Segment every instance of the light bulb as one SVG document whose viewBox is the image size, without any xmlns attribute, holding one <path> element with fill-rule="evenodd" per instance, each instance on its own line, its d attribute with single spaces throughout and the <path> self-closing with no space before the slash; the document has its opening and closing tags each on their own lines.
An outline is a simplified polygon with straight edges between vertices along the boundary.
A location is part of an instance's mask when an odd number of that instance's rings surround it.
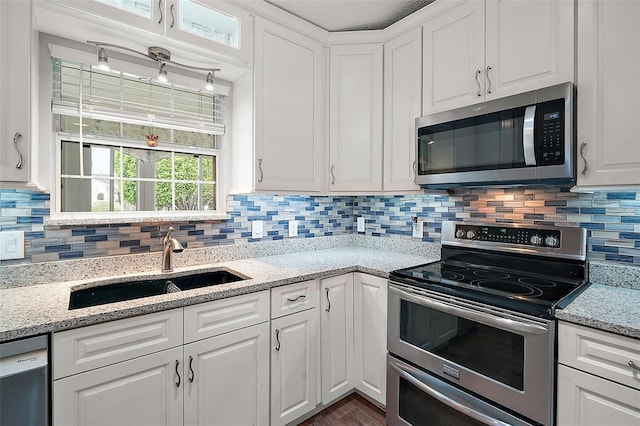
<svg viewBox="0 0 640 426">
<path fill-rule="evenodd" d="M 166 63 L 164 62 L 163 61 L 160 65 L 158 75 L 158 81 L 162 82 L 163 83 L 167 83 L 168 81 L 168 77 L 166 67 Z"/>
<path fill-rule="evenodd" d="M 110 68 L 108 62 L 108 57 L 106 51 L 102 46 L 98 50 L 98 62 L 97 67 L 102 70 L 108 71 Z"/>
<path fill-rule="evenodd" d="M 206 84 L 205 86 L 206 90 L 211 91 L 215 90 L 214 89 L 213 72 L 209 72 L 207 75 L 206 80 Z"/>
</svg>

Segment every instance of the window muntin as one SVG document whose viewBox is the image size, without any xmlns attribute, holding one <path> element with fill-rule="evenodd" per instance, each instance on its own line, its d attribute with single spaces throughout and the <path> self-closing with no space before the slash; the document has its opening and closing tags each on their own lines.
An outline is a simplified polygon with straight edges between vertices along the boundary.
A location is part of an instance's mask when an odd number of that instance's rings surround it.
<svg viewBox="0 0 640 426">
<path fill-rule="evenodd" d="M 224 132 L 224 97 L 169 85 L 165 87 L 146 79 L 133 81 L 134 77 L 120 73 L 106 73 L 85 65 L 75 64 L 53 59 L 53 111 L 58 130 L 59 152 L 59 213 L 85 213 L 151 211 L 157 212 L 178 211 L 215 211 L 217 207 L 217 161 L 219 140 Z M 157 141 L 150 140 L 150 135 L 157 137 Z M 146 96 L 140 95 L 146 86 Z"/>
</svg>

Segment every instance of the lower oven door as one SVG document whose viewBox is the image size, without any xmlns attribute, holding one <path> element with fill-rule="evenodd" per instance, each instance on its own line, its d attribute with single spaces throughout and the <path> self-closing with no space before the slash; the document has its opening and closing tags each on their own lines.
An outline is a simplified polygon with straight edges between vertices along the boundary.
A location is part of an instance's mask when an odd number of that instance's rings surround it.
<svg viewBox="0 0 640 426">
<path fill-rule="evenodd" d="M 507 311 L 466 300 L 407 285 L 391 282 L 389 286 L 388 303 L 388 349 L 390 353 L 411 362 L 429 372 L 544 425 L 553 424 L 555 386 L 554 363 L 555 322 Z"/>
<path fill-rule="evenodd" d="M 387 359 L 387 405 L 386 418 L 388 426 L 407 425 L 421 425 L 425 424 L 467 426 L 493 425 L 498 426 L 527 426 L 531 424 L 483 401 L 423 371 L 397 359 L 389 355 Z"/>
</svg>

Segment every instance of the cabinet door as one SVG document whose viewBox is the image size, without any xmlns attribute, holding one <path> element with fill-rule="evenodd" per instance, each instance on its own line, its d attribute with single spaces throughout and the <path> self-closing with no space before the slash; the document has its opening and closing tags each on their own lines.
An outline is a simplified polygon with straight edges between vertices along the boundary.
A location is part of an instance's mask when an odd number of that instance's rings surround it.
<svg viewBox="0 0 640 426">
<path fill-rule="evenodd" d="M 184 346 L 185 395 L 184 410 L 185 425 L 269 425 L 269 322 L 245 328 Z"/>
<path fill-rule="evenodd" d="M 557 422 L 558 426 L 572 426 L 576 425 L 587 426 L 614 425 L 619 426 L 637 426 L 640 422 L 640 391 L 603 379 L 563 365 L 558 365 L 558 381 Z"/>
<path fill-rule="evenodd" d="M 421 27 L 415 29 L 388 42 L 384 46 L 384 174 L 383 190 L 387 191 L 406 190 L 416 190 L 420 187 L 414 183 L 415 175 L 416 142 L 415 119 L 421 116 L 422 77 L 421 69 L 422 51 Z"/>
<path fill-rule="evenodd" d="M 55 3 L 95 15 L 108 20 L 117 22 L 161 35 L 165 34 L 165 23 L 167 20 L 166 0 L 140 0 L 132 1 L 110 0 L 87 0 L 79 1 L 49 0 Z"/>
<path fill-rule="evenodd" d="M 383 79 L 382 44 L 360 44 L 332 46 L 330 57 L 330 144 L 329 186 L 331 191 L 380 191 L 382 187 L 382 113 Z"/>
<path fill-rule="evenodd" d="M 253 27 L 250 15 L 245 10 L 223 1 L 191 0 L 158 0 L 167 3 L 166 18 L 166 35 L 170 38 L 202 49 L 209 50 L 227 57 L 250 63 L 253 43 Z"/>
<path fill-rule="evenodd" d="M 259 190 L 286 190 L 319 191 L 322 185 L 325 119 L 324 87 L 324 48 L 318 43 L 281 26 L 259 18 L 256 22 L 255 81 L 255 128 L 256 150 L 255 187 Z"/>
<path fill-rule="evenodd" d="M 72 376 L 54 381 L 53 388 L 53 425 L 78 426 L 84 425 L 101 426 L 123 425 L 174 426 L 183 424 L 183 387 L 185 383 L 182 360 L 183 356 L 182 346 Z"/>
<path fill-rule="evenodd" d="M 318 352 L 317 343 L 317 309 L 311 309 L 272 320 L 271 329 L 271 425 L 281 425 L 286 424 L 314 409 L 317 401 L 317 356 Z"/>
<path fill-rule="evenodd" d="M 423 25 L 423 114 L 429 114 L 476 103 L 484 99 L 484 61 L 485 7 L 483 1 L 466 0 L 455 2 L 454 6 L 429 20 Z"/>
<path fill-rule="evenodd" d="M 637 28 L 640 23 L 640 3 L 636 1 L 585 0 L 578 2 L 578 136 L 578 145 L 584 158 L 578 160 L 577 182 L 579 186 L 640 185 L 640 145 L 638 138 L 640 130 L 640 35 Z"/>
<path fill-rule="evenodd" d="M 29 182 L 30 152 L 31 134 L 30 130 L 31 66 L 31 1 L 0 1 L 0 181 L 14 181 Z"/>
<path fill-rule="evenodd" d="M 485 93 L 487 99 L 506 96 L 574 80 L 574 1 L 543 0 L 486 0 L 486 38 L 485 61 Z"/>
<path fill-rule="evenodd" d="M 354 273 L 354 321 L 356 372 L 355 384 L 356 389 L 383 405 L 386 405 L 386 356 L 387 348 L 386 344 L 387 330 L 387 279 L 360 273 Z"/>
<path fill-rule="evenodd" d="M 321 370 L 322 404 L 328 404 L 353 388 L 353 366 L 354 362 L 353 329 L 353 273 L 342 275 L 321 280 L 320 284 L 321 292 L 320 330 L 321 336 Z"/>
</svg>

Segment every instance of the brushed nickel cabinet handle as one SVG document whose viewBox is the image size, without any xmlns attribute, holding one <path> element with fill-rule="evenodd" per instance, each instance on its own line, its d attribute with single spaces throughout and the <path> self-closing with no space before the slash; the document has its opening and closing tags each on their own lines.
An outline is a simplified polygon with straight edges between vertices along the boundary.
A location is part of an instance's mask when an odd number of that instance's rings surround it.
<svg viewBox="0 0 640 426">
<path fill-rule="evenodd" d="M 20 132 L 16 132 L 13 138 L 13 142 L 14 148 L 17 152 L 19 157 L 18 161 L 15 167 L 18 169 L 21 169 L 23 165 L 23 156 L 21 152 L 18 147 L 18 138 L 22 138 L 20 137 L 22 136 Z"/>
<path fill-rule="evenodd" d="M 631 368 L 635 370 L 640 371 L 640 366 L 636 365 L 633 360 L 630 360 L 628 363 L 628 364 Z"/>
<path fill-rule="evenodd" d="M 487 66 L 486 69 L 486 77 L 488 82 L 488 86 L 487 93 L 492 93 L 492 84 L 489 73 L 492 69 L 492 67 L 491 66 Z"/>
<path fill-rule="evenodd" d="M 475 78 L 478 88 L 477 92 L 477 96 L 482 96 L 481 91 L 481 84 L 478 77 L 481 73 L 481 69 L 477 69 L 475 73 Z"/>
<path fill-rule="evenodd" d="M 162 1 L 163 0 L 158 0 L 158 6 L 160 14 L 160 18 L 158 22 L 158 24 L 161 24 L 163 19 Z"/>
<path fill-rule="evenodd" d="M 172 21 L 170 25 L 170 28 L 173 28 L 175 23 L 174 8 L 175 5 L 173 3 L 170 7 L 170 11 L 172 19 Z"/>
<path fill-rule="evenodd" d="M 325 288 L 327 302 L 328 304 L 327 308 L 324 310 L 328 313 L 330 312 L 331 308 L 331 304 L 329 296 L 329 291 L 331 290 L 327 287 L 328 288 Z"/>
<path fill-rule="evenodd" d="M 580 155 L 584 162 L 584 166 L 581 172 L 582 175 L 586 175 L 588 168 L 588 162 L 584 155 L 584 151 L 587 145 L 587 143 L 583 142 L 580 147 L 580 152 L 579 150 Z"/>
<path fill-rule="evenodd" d="M 334 185 L 335 183 L 335 181 L 334 166 L 332 163 L 330 170 L 330 171 L 332 178 L 331 184 Z"/>
<path fill-rule="evenodd" d="M 276 345 L 275 349 L 276 351 L 280 351 L 281 344 L 279 338 L 279 334 L 280 330 L 278 329 L 275 330 L 276 334 Z"/>
<path fill-rule="evenodd" d="M 259 158 L 258 161 L 258 166 L 260 174 L 260 178 L 257 181 L 261 183 L 263 180 L 264 176 L 262 168 L 262 158 Z"/>
<path fill-rule="evenodd" d="M 305 299 L 307 297 L 304 295 L 300 295 L 294 298 L 287 298 L 286 300 L 289 302 L 294 302 L 301 299 Z"/>
<path fill-rule="evenodd" d="M 179 360 L 176 360 L 175 365 L 175 372 L 177 376 L 177 380 L 175 384 L 176 387 L 179 387 L 181 383 L 181 377 L 179 373 L 178 368 L 180 363 Z"/>
</svg>

